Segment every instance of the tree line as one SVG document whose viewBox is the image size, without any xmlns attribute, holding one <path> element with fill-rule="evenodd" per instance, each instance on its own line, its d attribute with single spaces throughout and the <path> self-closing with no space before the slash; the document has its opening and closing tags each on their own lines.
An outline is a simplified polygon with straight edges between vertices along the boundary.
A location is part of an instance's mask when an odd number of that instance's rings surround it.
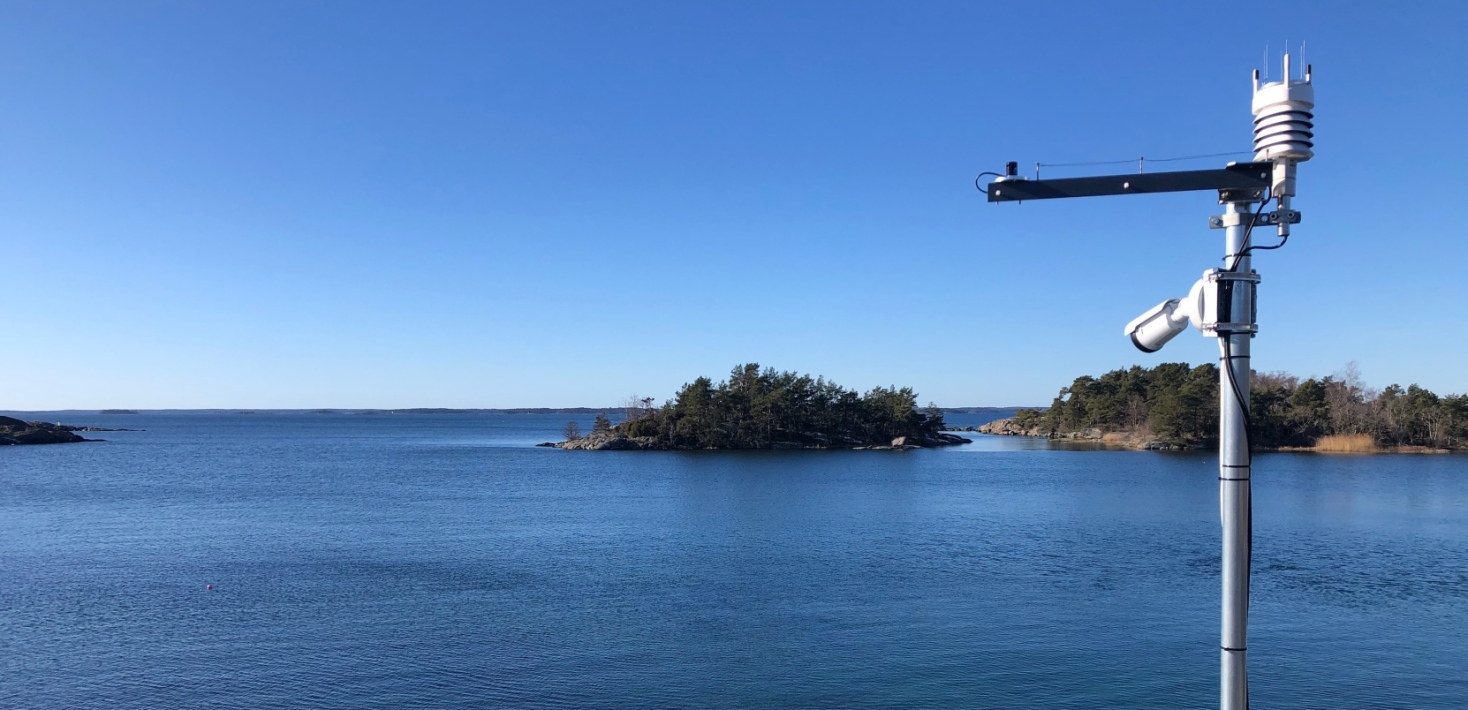
<svg viewBox="0 0 1468 710">
<path fill-rule="evenodd" d="M 1256 447 L 1309 446 L 1322 437 L 1336 435 L 1369 435 L 1381 446 L 1424 446 L 1438 448 L 1468 448 L 1468 395 L 1440 396 L 1414 384 L 1405 388 L 1394 384 L 1378 391 L 1366 387 L 1353 363 L 1340 374 L 1304 380 L 1284 373 L 1253 373 L 1249 410 L 1251 439 Z M 1159 440 L 1188 444 L 1217 444 L 1219 417 L 1219 368 L 1211 363 L 1195 367 L 1182 363 L 1164 363 L 1150 369 L 1139 366 L 1108 372 L 1098 377 L 1082 376 L 1061 390 L 1048 410 L 1021 410 L 1014 419 L 1017 426 L 1058 433 L 1094 428 L 1106 431 L 1149 431 Z"/>
<path fill-rule="evenodd" d="M 878 387 L 861 394 L 820 377 L 781 371 L 751 363 L 735 366 L 727 379 L 716 383 L 706 376 L 687 384 L 660 408 L 645 397 L 628 409 L 628 419 L 610 428 L 612 433 L 632 437 L 652 437 L 666 448 L 693 449 L 756 449 L 786 446 L 828 446 L 832 447 L 888 445 L 897 437 L 934 438 L 944 427 L 942 413 L 933 405 L 920 409 L 912 388 Z"/>
</svg>

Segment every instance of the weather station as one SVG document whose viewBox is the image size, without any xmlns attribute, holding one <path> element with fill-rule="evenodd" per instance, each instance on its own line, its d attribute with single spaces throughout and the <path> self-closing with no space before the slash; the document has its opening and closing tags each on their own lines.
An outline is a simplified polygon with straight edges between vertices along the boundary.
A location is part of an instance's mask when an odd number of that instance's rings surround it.
<svg viewBox="0 0 1468 710">
<path fill-rule="evenodd" d="M 1282 80 L 1261 83 L 1259 70 L 1253 73 L 1253 161 L 1229 164 L 1219 169 L 1144 173 L 1112 175 L 1041 180 L 1019 176 L 1017 162 L 1008 162 L 1004 174 L 984 173 L 996 177 L 983 188 L 989 202 L 1021 202 L 1030 200 L 1193 191 L 1216 191 L 1224 214 L 1209 217 L 1208 227 L 1224 230 L 1224 267 L 1205 270 L 1184 297 L 1163 301 L 1126 325 L 1123 332 L 1140 351 L 1151 353 L 1157 351 L 1191 324 L 1206 337 L 1217 338 L 1220 350 L 1219 496 L 1222 527 L 1222 596 L 1220 706 L 1223 710 L 1248 710 L 1246 659 L 1252 532 L 1250 479 L 1252 471 L 1249 408 L 1251 370 L 1249 341 L 1258 334 L 1256 287 L 1261 278 L 1252 266 L 1252 252 L 1279 248 L 1288 241 L 1292 224 L 1300 223 L 1301 214 L 1292 209 L 1298 164 L 1313 157 L 1313 88 L 1310 64 L 1296 76 L 1289 53 L 1284 53 Z M 1259 247 L 1251 242 L 1255 228 L 1273 228 L 1279 242 Z"/>
</svg>

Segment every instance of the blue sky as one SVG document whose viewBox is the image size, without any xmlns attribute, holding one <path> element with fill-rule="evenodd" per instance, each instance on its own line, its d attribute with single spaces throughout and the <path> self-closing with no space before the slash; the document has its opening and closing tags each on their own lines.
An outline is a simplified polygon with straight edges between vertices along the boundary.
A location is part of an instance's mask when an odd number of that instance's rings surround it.
<svg viewBox="0 0 1468 710">
<path fill-rule="evenodd" d="M 1242 151 L 1250 147 L 1250 71 L 1304 39 L 1317 90 L 1317 157 L 1301 167 L 1296 207 L 1306 215 L 1287 248 L 1263 255 L 1256 368 L 1324 376 L 1356 360 L 1370 385 L 1416 382 L 1442 393 L 1468 391 L 1468 216 L 1463 207 L 1468 143 L 1468 4 L 1271 3 L 1249 8 L 1190 3 L 736 3 L 11 2 L 0 6 L 0 335 L 8 376 L 0 380 L 0 408 L 606 406 L 634 392 L 664 398 L 686 381 L 749 361 L 828 376 L 847 386 L 910 385 L 941 406 L 1043 404 L 1075 376 L 1143 363 L 1213 360 L 1216 344 L 1189 332 L 1155 356 L 1136 352 L 1120 328 L 1220 263 L 1222 233 L 1205 228 L 1217 206 L 1207 193 L 989 206 L 971 184 L 976 173 L 1003 165 Z"/>
</svg>

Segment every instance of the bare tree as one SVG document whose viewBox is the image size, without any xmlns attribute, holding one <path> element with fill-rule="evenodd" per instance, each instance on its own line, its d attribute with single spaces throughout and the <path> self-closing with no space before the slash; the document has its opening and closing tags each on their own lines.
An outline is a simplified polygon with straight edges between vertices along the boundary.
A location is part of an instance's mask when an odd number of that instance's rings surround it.
<svg viewBox="0 0 1468 710">
<path fill-rule="evenodd" d="M 1451 420 L 1445 411 L 1438 407 L 1432 407 L 1425 410 L 1423 414 L 1423 421 L 1425 425 L 1429 445 L 1439 447 L 1447 447 L 1450 443 L 1448 428 Z"/>
<path fill-rule="evenodd" d="M 1137 430 L 1142 428 L 1149 423 L 1149 413 L 1146 401 L 1142 395 L 1132 394 L 1128 398 L 1126 404 L 1125 420 L 1127 428 Z"/>
<path fill-rule="evenodd" d="M 628 397 L 623 403 L 626 413 L 626 421 L 632 421 L 651 416 L 657 411 L 653 406 L 654 398 L 650 397 L 643 397 L 633 394 Z"/>
<path fill-rule="evenodd" d="M 568 421 L 563 429 L 563 434 L 568 441 L 575 440 L 582 438 L 578 423 L 574 421 Z"/>
<path fill-rule="evenodd" d="M 1329 405 L 1332 428 L 1335 433 L 1346 434 L 1366 433 L 1369 427 L 1370 403 L 1378 394 L 1367 389 L 1361 376 L 1358 363 L 1352 361 L 1347 363 L 1344 369 L 1326 380 L 1326 398 Z"/>
<path fill-rule="evenodd" d="M 1299 385 L 1299 378 L 1281 371 L 1271 372 L 1254 372 L 1252 378 L 1252 387 L 1260 389 L 1284 389 L 1292 391 Z"/>
</svg>

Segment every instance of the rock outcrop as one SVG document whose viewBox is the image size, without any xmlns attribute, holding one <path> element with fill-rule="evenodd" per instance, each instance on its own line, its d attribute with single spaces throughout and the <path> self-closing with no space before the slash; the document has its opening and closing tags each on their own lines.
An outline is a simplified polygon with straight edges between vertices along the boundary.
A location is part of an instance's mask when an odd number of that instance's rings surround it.
<svg viewBox="0 0 1468 710">
<path fill-rule="evenodd" d="M 970 439 L 946 432 L 936 434 L 932 436 L 905 436 L 895 438 L 891 444 L 893 448 L 928 448 L 973 443 Z"/>
<path fill-rule="evenodd" d="M 1048 429 L 1032 428 L 1025 428 L 1016 424 L 1014 418 L 1002 418 L 982 425 L 976 430 L 980 433 L 995 435 L 1014 436 L 1051 437 L 1054 432 Z"/>
<path fill-rule="evenodd" d="M 629 450 L 655 450 L 661 448 L 653 437 L 628 437 L 624 435 L 608 432 L 596 432 L 580 438 L 552 444 L 552 446 L 568 450 L 608 451 Z"/>
<path fill-rule="evenodd" d="M 999 419 L 979 427 L 978 432 L 992 435 L 1042 437 L 1055 441 L 1100 444 L 1108 446 L 1156 451 L 1175 451 L 1202 448 L 1201 444 L 1189 445 L 1173 442 L 1157 441 L 1148 431 L 1108 431 L 1098 428 L 1088 428 L 1075 431 L 1061 432 L 1039 427 L 1027 428 L 1017 425 L 1013 419 Z"/>
<path fill-rule="evenodd" d="M 28 422 L 9 417 L 0 416 L 0 445 L 15 445 L 71 443 L 90 441 L 73 432 L 73 427 L 43 422 Z"/>
</svg>

